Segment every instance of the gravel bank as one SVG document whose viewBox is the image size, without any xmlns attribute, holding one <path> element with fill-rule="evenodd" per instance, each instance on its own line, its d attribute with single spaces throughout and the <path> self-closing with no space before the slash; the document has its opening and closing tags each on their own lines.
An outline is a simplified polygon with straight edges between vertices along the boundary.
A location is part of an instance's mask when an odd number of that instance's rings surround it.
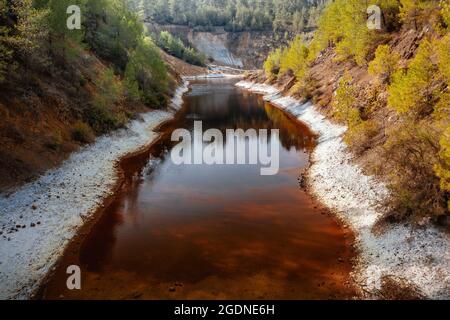
<svg viewBox="0 0 450 320">
<path fill-rule="evenodd" d="M 374 178 L 363 174 L 361 168 L 352 162 L 352 157 L 341 137 L 348 128 L 332 123 L 317 111 L 311 103 L 303 104 L 293 98 L 282 96 L 276 88 L 267 85 L 241 81 L 236 86 L 264 95 L 266 100 L 297 117 L 319 135 L 318 144 L 312 156 L 312 165 L 309 171 L 309 177 L 313 192 L 323 203 L 336 212 L 341 219 L 353 229 L 356 235 L 356 241 L 360 254 L 353 274 L 355 281 L 367 292 L 375 294 L 380 288 L 380 280 L 383 275 L 392 276 L 403 280 L 419 289 L 426 296 L 433 299 L 450 298 L 450 241 L 448 235 L 432 227 L 424 229 L 414 229 L 407 225 L 400 224 L 392 225 L 381 235 L 375 235 L 371 231 L 380 214 L 376 207 L 376 203 L 388 195 L 388 189 Z"/>
</svg>

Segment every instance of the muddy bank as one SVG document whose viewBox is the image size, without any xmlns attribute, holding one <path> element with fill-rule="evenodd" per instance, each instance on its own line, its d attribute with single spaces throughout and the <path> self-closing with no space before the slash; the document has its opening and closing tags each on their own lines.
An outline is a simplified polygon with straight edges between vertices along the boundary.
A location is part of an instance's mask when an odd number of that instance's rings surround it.
<svg viewBox="0 0 450 320">
<path fill-rule="evenodd" d="M 352 162 L 352 156 L 342 139 L 342 135 L 348 128 L 330 122 L 309 103 L 304 103 L 289 97 L 282 96 L 277 88 L 267 85 L 241 81 L 237 86 L 266 95 L 265 99 L 297 117 L 309 125 L 319 136 L 318 144 L 312 155 L 313 163 L 309 171 L 309 182 L 315 195 L 328 207 L 336 212 L 339 217 L 355 231 L 357 244 L 360 254 L 354 273 L 354 278 L 363 293 L 369 298 L 382 296 L 386 285 L 393 282 L 427 297 L 437 299 L 450 297 L 450 242 L 447 234 L 432 227 L 417 229 L 405 224 L 394 224 L 389 226 L 380 234 L 374 234 L 372 230 L 381 212 L 376 207 L 380 200 L 389 195 L 386 187 L 372 177 L 364 175 L 360 167 Z"/>
</svg>

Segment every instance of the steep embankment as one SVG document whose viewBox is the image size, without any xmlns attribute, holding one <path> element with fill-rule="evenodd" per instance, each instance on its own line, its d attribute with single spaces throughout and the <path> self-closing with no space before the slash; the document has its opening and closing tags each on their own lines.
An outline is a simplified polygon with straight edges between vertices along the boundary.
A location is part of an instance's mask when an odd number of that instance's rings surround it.
<svg viewBox="0 0 450 320">
<path fill-rule="evenodd" d="M 335 121 L 346 125 L 348 129 L 344 136 L 344 141 L 366 173 L 375 175 L 387 185 L 392 192 L 382 205 L 387 210 L 377 227 L 382 227 L 384 223 L 407 221 L 419 227 L 431 223 L 444 227 L 450 227 L 449 198 L 450 186 L 448 182 L 450 164 L 448 155 L 449 137 L 449 94 L 450 73 L 448 69 L 449 35 L 444 25 L 430 23 L 418 28 L 411 27 L 407 24 L 392 31 L 369 32 L 365 35 L 373 42 L 364 42 L 365 46 L 359 57 L 348 49 L 349 41 L 362 41 L 348 33 L 345 40 L 331 40 L 333 32 L 323 27 L 319 28 L 317 36 L 310 45 L 296 38 L 286 50 L 277 50 L 270 55 L 265 66 L 265 73 L 252 78 L 264 82 L 266 74 L 271 84 L 277 84 L 290 94 L 305 100 L 312 100 L 319 110 Z M 354 8 L 343 0 L 330 5 L 331 9 L 347 14 L 347 8 Z M 441 19 L 440 7 L 431 3 L 435 19 Z"/>
<path fill-rule="evenodd" d="M 312 156 L 312 165 L 309 171 L 309 182 L 312 191 L 323 203 L 336 212 L 337 216 L 353 229 L 356 235 L 356 245 L 359 252 L 359 257 L 355 266 L 354 278 L 364 295 L 371 298 L 410 298 L 414 297 L 443 298 L 450 298 L 450 242 L 446 233 L 430 226 L 423 229 L 418 229 L 406 224 L 390 224 L 380 233 L 375 233 L 374 228 L 382 213 L 377 204 L 388 196 L 388 191 L 384 184 L 373 177 L 365 175 L 358 164 L 354 163 L 352 154 L 347 148 L 342 136 L 348 129 L 344 126 L 333 123 L 324 116 L 310 103 L 305 103 L 280 93 L 281 88 L 252 82 L 242 81 L 237 86 L 266 95 L 265 99 L 309 125 L 318 135 L 318 144 Z"/>
<path fill-rule="evenodd" d="M 204 32 L 196 31 L 189 27 L 174 25 L 160 25 L 153 23 L 147 23 L 148 30 L 152 33 L 159 33 L 162 31 L 166 31 L 188 43 L 194 47 L 208 58 L 212 60 L 213 63 L 237 68 L 252 69 L 256 69 L 261 68 L 269 52 L 274 48 L 287 43 L 291 39 L 286 39 L 284 33 L 275 33 L 271 31 L 258 31 L 228 32 L 219 27 L 210 32 Z M 312 34 L 305 34 L 308 39 Z"/>
<path fill-rule="evenodd" d="M 173 112 L 159 111 L 149 111 L 130 123 L 126 128 L 102 137 L 92 144 L 71 155 L 59 168 L 50 171 L 34 182 L 22 187 L 8 197 L 0 196 L 0 254 L 2 258 L 0 272 L 0 299 L 26 299 L 33 296 L 46 274 L 50 271 L 69 242 L 83 224 L 90 219 L 96 210 L 115 189 L 118 181 L 116 165 L 120 158 L 152 143 L 159 135 L 152 130 L 173 116 Z M 172 102 L 172 109 L 175 110 L 183 103 L 181 98 L 188 86 L 184 84 L 178 88 Z"/>
<path fill-rule="evenodd" d="M 39 174 L 59 163 L 80 147 L 80 142 L 72 139 L 73 129 L 78 120 L 82 118 L 87 107 L 92 105 L 93 97 L 100 89 L 96 82 L 100 76 L 106 72 L 107 66 L 94 55 L 87 52 L 79 59 L 75 65 L 68 66 L 67 70 L 56 70 L 52 74 L 31 72 L 22 76 L 11 75 L 9 79 L 20 78 L 4 84 L 0 89 L 4 94 L 0 94 L 0 114 L 2 118 L 0 125 L 0 143 L 2 147 L 0 151 L 0 191 L 35 178 Z M 133 113 L 145 110 L 145 106 L 139 103 L 129 104 L 111 105 L 111 114 Z M 73 73 L 77 74 L 82 81 L 73 81 Z"/>
<path fill-rule="evenodd" d="M 165 62 L 168 67 L 170 72 L 175 78 L 179 78 L 181 76 L 196 76 L 208 73 L 207 68 L 202 67 L 189 64 L 175 57 L 168 54 L 162 50 L 160 50 L 160 54 L 162 58 Z"/>
<path fill-rule="evenodd" d="M 102 85 L 98 79 L 109 70 L 108 65 L 90 52 L 85 52 L 82 59 L 65 72 L 59 71 L 53 74 L 33 73 L 26 76 L 31 79 L 21 78 L 29 85 L 25 87 L 9 87 L 4 83 L 2 90 L 9 93 L 0 95 L 0 114 L 2 118 L 0 125 L 0 143 L 2 147 L 0 151 L 0 191 L 5 192 L 32 180 L 47 170 L 55 167 L 77 150 L 86 142 L 93 142 L 94 136 L 85 137 L 87 141 L 79 141 L 74 138 L 74 131 L 80 120 L 86 118 L 86 114 L 90 108 L 95 108 L 96 96 L 102 90 Z M 138 114 L 150 110 L 151 106 L 145 105 L 139 101 L 122 101 L 108 105 L 108 115 L 104 112 L 91 116 L 106 118 L 109 122 L 120 118 L 119 126 L 124 125 Z M 207 69 L 190 65 L 161 51 L 160 55 L 167 65 L 168 72 L 176 84 L 181 82 L 181 76 L 205 74 Z M 84 81 L 73 81 L 71 75 L 74 71 Z M 119 84 L 118 77 L 112 80 Z M 96 132 L 84 132 L 90 135 Z M 103 132 L 97 132 L 100 136 Z"/>
</svg>

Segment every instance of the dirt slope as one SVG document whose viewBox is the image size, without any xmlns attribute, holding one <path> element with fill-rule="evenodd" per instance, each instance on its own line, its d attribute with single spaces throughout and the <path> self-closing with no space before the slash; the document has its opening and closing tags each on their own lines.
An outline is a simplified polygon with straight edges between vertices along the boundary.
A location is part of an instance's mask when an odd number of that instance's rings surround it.
<svg viewBox="0 0 450 320">
<path fill-rule="evenodd" d="M 10 85 L 4 85 L 0 87 L 0 146 L 0 193 L 7 193 L 23 183 L 30 182 L 45 171 L 58 165 L 73 152 L 79 149 L 83 145 L 73 140 L 73 128 L 82 116 L 86 109 L 92 106 L 95 94 L 99 90 L 94 80 L 109 67 L 91 53 L 87 51 L 76 65 L 68 66 L 66 71 L 51 72 L 38 74 L 18 72 L 11 77 Z M 171 76 L 176 83 L 180 82 L 180 76 L 204 74 L 206 69 L 190 65 L 176 58 L 170 56 L 162 52 L 161 54 L 166 62 Z M 122 101 L 111 107 L 112 114 L 127 114 L 131 119 L 139 113 L 151 110 L 151 106 L 146 106 L 140 103 L 127 103 Z M 75 73 L 81 74 L 82 82 L 72 81 L 70 75 Z"/>
</svg>

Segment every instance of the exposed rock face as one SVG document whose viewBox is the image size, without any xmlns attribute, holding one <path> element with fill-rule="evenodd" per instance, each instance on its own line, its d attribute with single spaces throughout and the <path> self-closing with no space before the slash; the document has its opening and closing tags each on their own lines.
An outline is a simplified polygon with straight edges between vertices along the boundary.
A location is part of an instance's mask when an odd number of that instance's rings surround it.
<svg viewBox="0 0 450 320">
<path fill-rule="evenodd" d="M 209 58 L 213 59 L 216 63 L 238 68 L 243 68 L 244 66 L 243 61 L 239 58 L 234 55 L 229 48 L 228 33 L 221 33 L 213 32 L 215 33 L 205 32 L 196 32 L 190 31 L 188 35 L 188 41 L 199 51 L 205 54 Z"/>
<path fill-rule="evenodd" d="M 214 28 L 212 32 L 204 32 L 196 31 L 191 28 L 186 26 L 170 25 L 160 25 L 152 23 L 147 23 L 148 30 L 152 33 L 158 33 L 162 31 L 167 31 L 176 36 L 206 55 L 206 57 L 211 59 L 215 64 L 237 68 L 252 69 L 258 69 L 262 67 L 264 61 L 271 50 L 286 44 L 294 36 L 282 33 L 274 33 L 270 31 L 259 31 L 227 32 L 221 27 Z M 309 39 L 309 33 L 305 36 Z"/>
</svg>

